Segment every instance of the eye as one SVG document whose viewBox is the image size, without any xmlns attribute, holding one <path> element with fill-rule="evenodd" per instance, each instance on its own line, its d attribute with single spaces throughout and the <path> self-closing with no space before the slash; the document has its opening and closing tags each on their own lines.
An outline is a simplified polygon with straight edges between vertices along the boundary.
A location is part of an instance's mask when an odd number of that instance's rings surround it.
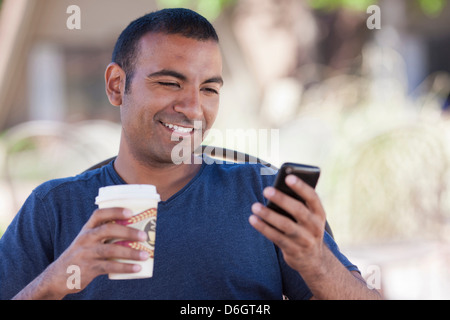
<svg viewBox="0 0 450 320">
<path fill-rule="evenodd" d="M 207 93 L 214 94 L 219 94 L 219 92 L 217 89 L 213 88 L 210 88 L 209 87 L 201 89 L 207 92 Z"/>
<path fill-rule="evenodd" d="M 173 87 L 178 88 L 181 86 L 177 83 L 169 82 L 164 82 L 160 81 L 159 83 L 158 81 L 158 84 L 166 87 Z"/>
</svg>

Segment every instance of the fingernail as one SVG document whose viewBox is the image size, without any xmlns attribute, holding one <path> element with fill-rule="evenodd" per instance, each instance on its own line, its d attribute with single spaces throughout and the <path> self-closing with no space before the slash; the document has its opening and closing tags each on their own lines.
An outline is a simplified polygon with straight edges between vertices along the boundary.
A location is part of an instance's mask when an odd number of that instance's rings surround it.
<svg viewBox="0 0 450 320">
<path fill-rule="evenodd" d="M 129 218 L 133 216 L 133 211 L 129 209 L 126 209 L 126 207 L 123 211 L 123 213 L 124 217 Z"/>
<path fill-rule="evenodd" d="M 261 211 L 261 204 L 259 203 L 254 203 L 251 208 L 254 213 L 257 213 Z"/>
<path fill-rule="evenodd" d="M 296 177 L 293 175 L 288 175 L 286 179 L 286 183 L 289 185 L 294 185 L 297 181 L 297 177 Z"/>
<path fill-rule="evenodd" d="M 249 220 L 250 224 L 254 225 L 255 224 L 258 222 L 258 218 L 256 216 L 252 215 L 249 217 Z"/>
<path fill-rule="evenodd" d="M 138 236 L 141 241 L 146 241 L 147 239 L 147 233 L 143 231 L 139 231 Z"/>
<path fill-rule="evenodd" d="M 134 264 L 132 268 L 133 270 L 133 272 L 137 272 L 141 271 L 141 266 L 136 264 Z"/>
<path fill-rule="evenodd" d="M 150 256 L 148 252 L 144 251 L 140 251 L 140 259 L 143 260 L 147 260 Z"/>
<path fill-rule="evenodd" d="M 266 197 L 270 197 L 274 195 L 275 193 L 275 189 L 271 187 L 266 187 L 268 188 L 265 188 L 263 192 Z"/>
</svg>

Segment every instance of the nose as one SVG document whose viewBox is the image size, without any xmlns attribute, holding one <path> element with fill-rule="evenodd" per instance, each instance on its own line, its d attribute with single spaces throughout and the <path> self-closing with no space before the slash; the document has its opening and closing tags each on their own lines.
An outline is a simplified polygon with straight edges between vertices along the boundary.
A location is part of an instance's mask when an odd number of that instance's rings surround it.
<svg viewBox="0 0 450 320">
<path fill-rule="evenodd" d="M 175 104 L 174 109 L 176 112 L 184 114 L 188 119 L 193 120 L 201 120 L 203 117 L 203 112 L 201 100 L 199 91 L 193 88 L 191 89 L 185 89 L 181 95 L 177 103 Z"/>
</svg>

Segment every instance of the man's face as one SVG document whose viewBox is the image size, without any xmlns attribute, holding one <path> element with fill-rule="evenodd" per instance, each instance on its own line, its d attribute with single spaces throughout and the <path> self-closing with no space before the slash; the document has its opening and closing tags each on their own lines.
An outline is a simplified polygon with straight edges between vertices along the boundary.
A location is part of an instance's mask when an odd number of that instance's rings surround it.
<svg viewBox="0 0 450 320">
<path fill-rule="evenodd" d="M 203 138 L 205 131 L 211 128 L 218 113 L 219 101 L 219 94 L 222 84 L 222 61 L 219 46 L 215 41 L 200 41 L 177 35 L 167 35 L 159 33 L 149 33 L 140 40 L 139 52 L 129 92 L 123 95 L 121 108 L 122 132 L 122 141 L 135 159 L 141 162 L 149 162 L 161 164 L 172 162 L 171 153 L 174 147 L 182 140 L 188 138 L 194 139 L 194 134 Z"/>
</svg>

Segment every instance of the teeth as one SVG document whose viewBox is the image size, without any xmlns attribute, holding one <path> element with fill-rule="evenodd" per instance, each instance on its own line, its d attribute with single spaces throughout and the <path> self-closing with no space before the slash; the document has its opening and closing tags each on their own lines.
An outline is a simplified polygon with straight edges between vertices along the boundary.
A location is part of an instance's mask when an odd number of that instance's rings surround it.
<svg viewBox="0 0 450 320">
<path fill-rule="evenodd" d="M 189 133 L 193 131 L 193 128 L 188 128 L 175 125 L 167 123 L 163 123 L 165 126 L 169 128 L 175 130 L 173 131 L 177 131 L 181 133 Z"/>
</svg>

